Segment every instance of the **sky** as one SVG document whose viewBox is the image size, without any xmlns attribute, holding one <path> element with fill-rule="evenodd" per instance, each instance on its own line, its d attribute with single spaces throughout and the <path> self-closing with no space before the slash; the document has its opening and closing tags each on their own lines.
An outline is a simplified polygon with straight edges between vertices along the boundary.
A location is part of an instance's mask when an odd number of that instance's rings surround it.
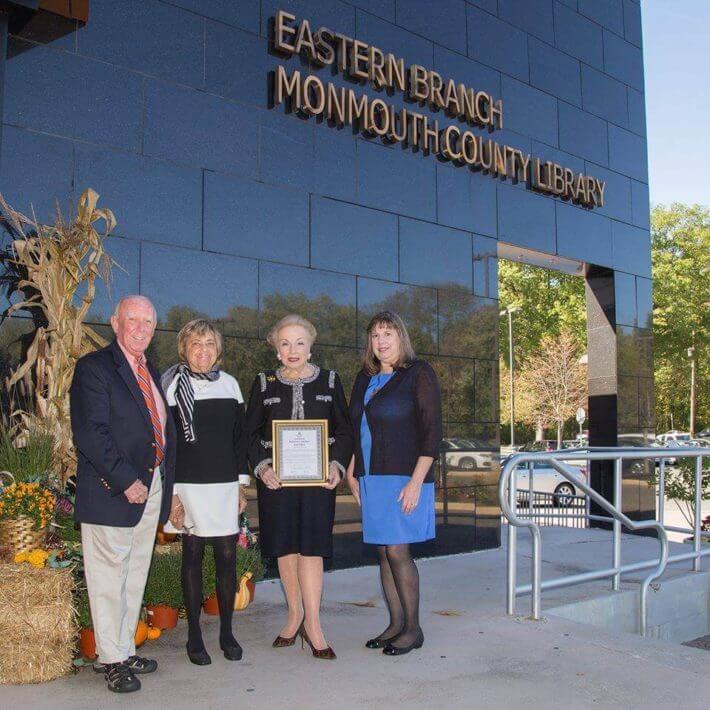
<svg viewBox="0 0 710 710">
<path fill-rule="evenodd" d="M 675 202 L 710 204 L 710 0 L 641 0 L 642 11 L 649 164 L 650 197 L 652 204 L 668 204 Z"/>
</svg>

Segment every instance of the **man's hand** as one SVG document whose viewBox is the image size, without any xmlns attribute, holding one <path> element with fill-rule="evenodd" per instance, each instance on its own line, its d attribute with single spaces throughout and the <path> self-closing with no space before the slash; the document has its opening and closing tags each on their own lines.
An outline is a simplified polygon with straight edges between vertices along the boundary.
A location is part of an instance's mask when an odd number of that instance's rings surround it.
<svg viewBox="0 0 710 710">
<path fill-rule="evenodd" d="M 146 502 L 148 495 L 148 488 L 138 479 L 125 490 L 124 494 L 130 503 L 135 504 L 142 504 Z"/>
<path fill-rule="evenodd" d="M 238 511 L 240 515 L 246 510 L 247 504 L 247 498 L 241 486 L 239 488 L 239 498 Z"/>
</svg>

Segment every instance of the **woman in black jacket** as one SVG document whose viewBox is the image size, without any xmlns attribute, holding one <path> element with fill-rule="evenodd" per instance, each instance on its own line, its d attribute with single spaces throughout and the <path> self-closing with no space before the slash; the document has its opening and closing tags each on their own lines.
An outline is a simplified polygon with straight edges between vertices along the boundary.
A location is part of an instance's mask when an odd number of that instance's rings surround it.
<svg viewBox="0 0 710 710">
<path fill-rule="evenodd" d="M 323 369 L 309 362 L 317 331 L 310 322 L 298 315 L 288 315 L 269 330 L 267 340 L 274 348 L 281 365 L 278 369 L 260 373 L 254 381 L 247 411 L 250 462 L 257 481 L 260 543 L 263 557 L 277 557 L 279 573 L 288 605 L 288 620 L 273 643 L 274 647 L 292 646 L 298 633 L 310 645 L 314 658 L 335 659 L 335 654 L 326 641 L 321 627 L 319 613 L 323 580 L 323 558 L 332 556 L 332 532 L 335 510 L 335 490 L 353 453 L 352 428 L 342 385 L 336 371 Z M 272 465 L 272 421 L 276 419 L 327 419 L 329 435 L 329 479 L 323 487 L 282 487 Z"/>
<path fill-rule="evenodd" d="M 422 646 L 424 638 L 419 622 L 419 575 L 409 549 L 409 544 L 435 538 L 433 461 L 438 458 L 442 432 L 440 390 L 435 372 L 427 362 L 416 359 L 406 327 L 398 315 L 386 311 L 373 316 L 367 328 L 367 345 L 362 368 L 355 381 L 350 401 L 350 410 L 355 440 L 355 453 L 348 468 L 348 480 L 352 493 L 361 507 L 364 542 L 378 545 L 381 580 L 390 618 L 389 626 L 379 635 L 366 643 L 367 648 L 382 648 L 385 655 L 401 655 Z"/>
</svg>

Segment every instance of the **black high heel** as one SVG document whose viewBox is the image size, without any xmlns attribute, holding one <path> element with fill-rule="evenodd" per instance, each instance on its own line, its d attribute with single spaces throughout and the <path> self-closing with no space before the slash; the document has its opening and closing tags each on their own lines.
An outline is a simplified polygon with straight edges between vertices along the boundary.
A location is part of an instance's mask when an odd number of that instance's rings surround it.
<svg viewBox="0 0 710 710">
<path fill-rule="evenodd" d="M 202 666 L 211 664 L 211 658 L 207 652 L 204 648 L 198 651 L 190 651 L 189 646 L 187 649 L 187 654 L 190 662 L 196 665 Z"/>
<path fill-rule="evenodd" d="M 424 637 L 421 633 L 418 638 L 411 644 L 405 647 L 397 647 L 389 643 L 383 650 L 383 655 L 394 656 L 405 655 L 413 650 L 421 648 L 424 642 Z"/>
</svg>

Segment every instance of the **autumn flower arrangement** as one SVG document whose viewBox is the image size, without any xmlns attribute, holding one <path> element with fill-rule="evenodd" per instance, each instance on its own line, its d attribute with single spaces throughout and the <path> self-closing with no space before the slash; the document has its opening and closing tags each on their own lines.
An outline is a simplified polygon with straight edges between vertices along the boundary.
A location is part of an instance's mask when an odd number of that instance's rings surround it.
<svg viewBox="0 0 710 710">
<path fill-rule="evenodd" d="M 54 514 L 56 502 L 54 494 L 37 482 L 31 483 L 14 483 L 4 488 L 0 496 L 0 518 L 7 519 L 18 518 L 22 516 L 32 519 L 35 529 L 40 530 L 46 528 Z"/>
</svg>

